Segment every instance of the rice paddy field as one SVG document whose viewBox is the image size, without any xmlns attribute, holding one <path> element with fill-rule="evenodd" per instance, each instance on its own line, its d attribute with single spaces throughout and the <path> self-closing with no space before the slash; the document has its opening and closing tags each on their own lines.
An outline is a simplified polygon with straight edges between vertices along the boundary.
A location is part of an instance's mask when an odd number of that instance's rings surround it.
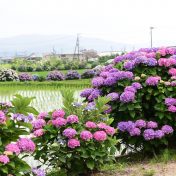
<svg viewBox="0 0 176 176">
<path fill-rule="evenodd" d="M 50 111 L 56 109 L 61 108 L 62 104 L 62 98 L 61 91 L 67 92 L 68 91 L 73 91 L 74 95 L 75 101 L 81 101 L 81 99 L 79 95 L 81 90 L 85 88 L 90 86 L 90 80 L 73 80 L 69 81 L 51 82 L 1 82 L 0 85 L 0 102 L 7 102 L 13 99 L 14 94 L 19 94 L 23 96 L 30 97 L 35 97 L 31 105 L 35 107 L 38 111 Z"/>
</svg>

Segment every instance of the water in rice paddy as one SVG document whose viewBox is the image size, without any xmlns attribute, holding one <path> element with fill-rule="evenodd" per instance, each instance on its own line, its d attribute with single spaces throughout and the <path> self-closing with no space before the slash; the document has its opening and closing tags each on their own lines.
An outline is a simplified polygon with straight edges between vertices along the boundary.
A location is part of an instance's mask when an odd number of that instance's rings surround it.
<svg viewBox="0 0 176 176">
<path fill-rule="evenodd" d="M 8 102 L 14 98 L 12 97 L 16 94 L 19 94 L 26 97 L 34 97 L 36 98 L 32 101 L 31 105 L 36 108 L 39 112 L 44 111 L 51 111 L 55 109 L 61 108 L 62 104 L 62 96 L 60 90 L 61 89 L 63 89 L 63 88 L 57 87 L 39 87 L 35 88 L 31 87 L 24 87 L 16 86 L 8 87 L 2 86 L 4 87 L 0 87 L 0 102 Z M 72 89 L 74 92 L 75 101 L 77 98 L 79 102 L 80 101 L 80 97 L 79 95 L 82 88 L 71 88 L 67 87 L 69 88 L 64 88 L 64 90 L 65 91 Z"/>
</svg>

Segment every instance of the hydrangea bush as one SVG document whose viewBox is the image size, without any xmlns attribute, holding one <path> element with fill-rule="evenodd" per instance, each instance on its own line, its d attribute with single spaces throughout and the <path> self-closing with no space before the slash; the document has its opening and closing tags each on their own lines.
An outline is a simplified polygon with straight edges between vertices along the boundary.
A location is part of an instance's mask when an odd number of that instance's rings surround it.
<svg viewBox="0 0 176 176">
<path fill-rule="evenodd" d="M 86 70 L 86 71 L 82 73 L 81 78 L 84 79 L 92 78 L 96 75 L 96 71 L 92 69 L 90 70 Z"/>
<path fill-rule="evenodd" d="M 33 135 L 36 137 L 35 140 L 37 146 L 37 150 L 35 156 L 36 159 L 44 161 L 45 164 L 48 164 L 57 170 L 58 170 L 58 174 L 65 173 L 64 175 L 76 176 L 80 174 L 87 174 L 91 171 L 99 170 L 103 164 L 108 162 L 112 162 L 115 156 L 115 152 L 116 150 L 115 145 L 117 142 L 115 138 L 113 137 L 116 131 L 115 128 L 108 125 L 112 122 L 105 113 L 104 116 L 101 112 L 108 108 L 104 105 L 105 99 L 99 99 L 93 109 L 88 107 L 88 104 L 73 103 L 73 110 L 71 115 L 66 115 L 65 111 L 61 109 L 56 110 L 51 113 L 44 112 L 39 114 L 37 118 L 33 123 Z M 102 122 L 103 118 L 106 123 Z"/>
<path fill-rule="evenodd" d="M 11 69 L 0 69 L 0 81 L 18 81 L 19 79 L 18 74 L 16 73 L 17 72 Z"/>
<path fill-rule="evenodd" d="M 81 76 L 78 72 L 74 70 L 70 70 L 70 72 L 69 70 L 65 76 L 65 79 L 68 80 L 80 79 L 81 77 Z"/>
<path fill-rule="evenodd" d="M 54 71 L 49 72 L 46 79 L 48 80 L 55 81 L 59 81 L 64 80 L 64 75 L 60 72 L 56 70 Z"/>
<path fill-rule="evenodd" d="M 109 97 L 111 100 L 109 104 L 111 107 L 111 115 L 114 119 L 113 125 L 115 128 L 118 124 L 119 132 L 119 136 L 122 140 L 122 143 L 131 148 L 147 151 L 158 151 L 164 147 L 173 147 L 176 143 L 173 135 L 176 125 L 175 121 L 176 103 L 176 48 L 167 47 L 167 48 L 161 47 L 163 48 L 146 48 L 131 52 L 115 58 L 113 64 L 109 65 L 102 69 L 99 75 L 92 79 L 92 88 L 84 90 L 81 94 L 82 98 L 84 96 L 89 103 L 101 95 Z"/>
<path fill-rule="evenodd" d="M 12 101 L 12 105 L 11 103 L 1 103 L 0 106 L 0 161 L 0 175 L 3 176 L 19 176 L 26 175 L 28 176 L 33 173 L 31 173 L 31 168 L 26 162 L 22 160 L 23 155 L 28 155 L 34 152 L 35 148 L 35 143 L 28 137 L 24 136 L 29 135 L 32 128 L 32 126 L 29 122 L 33 120 L 33 115 L 29 113 L 36 113 L 36 110 L 32 108 L 29 106 L 31 99 L 29 98 L 23 98 L 20 96 L 16 96 L 16 98 Z M 24 108 L 25 112 L 25 115 L 20 113 L 23 111 L 19 109 Z M 21 107 L 21 103 L 23 104 Z"/>
<path fill-rule="evenodd" d="M 33 79 L 32 75 L 27 73 L 21 73 L 17 76 L 19 76 L 19 80 L 22 81 L 32 81 Z"/>
</svg>

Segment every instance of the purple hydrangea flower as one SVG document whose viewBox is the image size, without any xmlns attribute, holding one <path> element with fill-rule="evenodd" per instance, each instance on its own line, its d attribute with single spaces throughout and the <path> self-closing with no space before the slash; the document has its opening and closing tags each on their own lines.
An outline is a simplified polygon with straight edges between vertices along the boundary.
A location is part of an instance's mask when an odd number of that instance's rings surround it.
<svg viewBox="0 0 176 176">
<path fill-rule="evenodd" d="M 176 105 L 176 99 L 174 98 L 166 98 L 165 101 L 165 103 L 167 106 Z"/>
<path fill-rule="evenodd" d="M 31 81 L 32 80 L 32 76 L 30 74 L 26 73 L 21 73 L 17 76 L 19 76 L 20 81 Z"/>
<path fill-rule="evenodd" d="M 113 93 L 110 93 L 106 96 L 112 100 L 110 101 L 114 101 L 118 100 L 119 96 L 119 94 L 115 92 L 111 92 Z"/>
<path fill-rule="evenodd" d="M 146 85 L 151 86 L 157 86 L 159 82 L 161 79 L 161 77 L 157 76 L 152 76 L 148 77 L 146 81 Z"/>
<path fill-rule="evenodd" d="M 104 85 L 107 86 L 111 86 L 115 84 L 116 84 L 117 80 L 115 77 L 109 76 L 111 77 L 107 77 L 104 81 Z"/>
<path fill-rule="evenodd" d="M 46 175 L 45 170 L 38 168 L 33 168 L 32 170 L 33 174 L 35 174 L 37 176 L 45 176 Z"/>
<path fill-rule="evenodd" d="M 136 82 L 132 83 L 132 85 L 136 90 L 137 88 L 137 90 L 142 88 L 142 85 L 140 83 Z"/>
<path fill-rule="evenodd" d="M 155 131 L 152 129 L 148 129 L 144 130 L 143 137 L 144 135 L 144 138 L 146 141 L 151 140 L 155 138 Z"/>
<path fill-rule="evenodd" d="M 163 137 L 164 137 L 164 132 L 161 130 L 156 130 L 155 133 L 155 138 L 160 139 Z"/>
<path fill-rule="evenodd" d="M 81 77 L 81 76 L 78 72 L 74 70 L 72 70 L 68 71 L 69 72 L 65 75 L 65 79 L 68 80 L 80 79 Z"/>
<path fill-rule="evenodd" d="M 135 126 L 141 129 L 141 128 L 145 128 L 146 126 L 146 122 L 144 120 L 140 119 L 139 121 L 138 119 L 135 123 Z"/>
<path fill-rule="evenodd" d="M 153 121 L 149 121 L 148 123 L 147 121 L 147 128 L 157 128 L 158 126 L 158 124 L 157 123 Z"/>
<path fill-rule="evenodd" d="M 136 89 L 132 86 L 127 86 L 124 91 L 129 91 L 135 93 L 136 93 Z"/>
<path fill-rule="evenodd" d="M 130 132 L 134 127 L 135 129 L 135 125 L 132 121 L 122 122 L 124 121 L 120 122 L 119 122 L 117 126 L 118 129 L 123 132 L 127 131 Z"/>
<path fill-rule="evenodd" d="M 60 72 L 56 70 L 54 71 L 49 72 L 49 74 L 48 74 L 46 79 L 48 80 L 59 81 L 64 80 L 64 75 Z"/>
<path fill-rule="evenodd" d="M 81 93 L 80 96 L 82 97 L 86 97 L 86 99 L 89 95 L 90 97 L 90 95 L 94 89 L 92 88 L 86 88 L 88 89 L 84 89 Z"/>
<path fill-rule="evenodd" d="M 173 128 L 172 127 L 168 125 L 164 125 L 161 129 L 164 133 L 165 134 L 169 134 L 173 133 Z"/>
<path fill-rule="evenodd" d="M 135 62 L 133 61 L 128 61 L 124 63 L 124 68 L 127 70 L 131 70 L 135 68 Z"/>
<path fill-rule="evenodd" d="M 101 77 L 96 77 L 92 79 L 92 83 L 93 87 L 100 87 L 104 85 L 104 79 Z"/>
<path fill-rule="evenodd" d="M 130 134 L 130 136 L 139 136 L 141 134 L 141 130 L 138 128 L 134 128 L 129 132 Z"/>
<path fill-rule="evenodd" d="M 130 91 L 127 91 L 123 92 L 120 96 L 120 101 L 124 103 L 126 103 L 133 102 L 135 99 L 135 93 L 134 93 Z"/>
<path fill-rule="evenodd" d="M 147 61 L 147 65 L 150 66 L 156 66 L 157 64 L 157 60 L 154 58 L 148 58 Z"/>
<path fill-rule="evenodd" d="M 101 91 L 97 89 L 94 89 L 91 93 L 88 98 L 89 101 L 93 101 L 93 100 L 98 98 L 101 94 Z"/>
<path fill-rule="evenodd" d="M 77 133 L 75 129 L 71 128 L 68 128 L 64 130 L 63 133 L 64 136 L 70 139 L 74 137 Z"/>
</svg>

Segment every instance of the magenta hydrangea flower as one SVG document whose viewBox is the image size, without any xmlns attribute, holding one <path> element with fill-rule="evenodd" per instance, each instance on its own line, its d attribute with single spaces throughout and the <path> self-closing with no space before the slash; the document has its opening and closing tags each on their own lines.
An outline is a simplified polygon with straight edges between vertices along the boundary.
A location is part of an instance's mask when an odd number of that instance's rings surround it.
<svg viewBox="0 0 176 176">
<path fill-rule="evenodd" d="M 157 76 L 151 76 L 149 77 L 148 77 L 145 83 L 147 84 L 145 85 L 152 86 L 157 86 L 159 82 L 161 79 L 161 77 Z"/>
<path fill-rule="evenodd" d="M 144 120 L 140 119 L 141 120 L 137 120 L 135 123 L 135 125 L 136 127 L 142 129 L 140 128 L 145 128 L 146 126 L 146 122 Z"/>
<path fill-rule="evenodd" d="M 119 94 L 115 92 L 111 92 L 113 93 L 110 93 L 107 95 L 108 99 L 109 97 L 111 101 L 115 101 L 119 99 Z"/>
<path fill-rule="evenodd" d="M 0 111 L 0 124 L 1 124 L 5 123 L 6 119 L 5 114 L 3 111 Z"/>
<path fill-rule="evenodd" d="M 0 155 L 0 163 L 6 164 L 10 162 L 9 158 L 7 157 L 9 156 L 4 155 Z"/>
<path fill-rule="evenodd" d="M 77 133 L 75 129 L 71 128 L 68 128 L 64 130 L 63 133 L 64 136 L 70 139 L 74 137 L 75 137 L 75 136 Z"/>
<path fill-rule="evenodd" d="M 63 118 L 58 118 L 54 120 L 52 120 L 52 125 L 58 128 L 66 125 L 67 124 L 67 120 Z"/>
<path fill-rule="evenodd" d="M 142 131 L 138 128 L 135 128 L 131 129 L 130 133 L 129 131 L 130 135 L 131 136 L 140 136 L 141 132 Z"/>
<path fill-rule="evenodd" d="M 74 115 L 69 115 L 67 118 L 67 122 L 71 124 L 76 123 L 80 122 L 79 121 L 79 120 L 78 116 Z"/>
<path fill-rule="evenodd" d="M 163 137 L 164 137 L 164 132 L 161 130 L 156 130 L 155 133 L 155 138 L 160 139 Z"/>
<path fill-rule="evenodd" d="M 60 109 L 59 110 L 55 110 L 52 114 L 52 118 L 54 119 L 58 118 L 62 118 L 66 115 L 65 114 L 64 110 Z"/>
<path fill-rule="evenodd" d="M 115 133 L 115 128 L 114 128 L 110 126 L 106 126 L 105 131 L 107 134 L 113 136 Z"/>
<path fill-rule="evenodd" d="M 176 106 L 172 105 L 168 107 L 168 111 L 175 113 L 176 111 Z"/>
<path fill-rule="evenodd" d="M 164 133 L 165 134 L 170 134 L 174 132 L 172 131 L 174 131 L 172 127 L 168 125 L 164 125 L 164 127 L 163 125 L 161 129 Z"/>
<path fill-rule="evenodd" d="M 44 132 L 44 130 L 43 129 L 39 129 L 37 130 L 36 130 L 33 132 L 36 137 L 38 137 L 43 136 Z"/>
<path fill-rule="evenodd" d="M 147 128 L 153 128 L 151 129 L 158 128 L 158 124 L 157 123 L 153 121 L 149 121 L 148 123 L 147 121 Z"/>
<path fill-rule="evenodd" d="M 93 134 L 93 138 L 97 141 L 101 142 L 106 140 L 107 138 L 107 134 L 103 131 L 97 131 Z"/>
<path fill-rule="evenodd" d="M 80 146 L 80 144 L 79 140 L 75 139 L 69 139 L 67 145 L 68 147 L 73 149 Z"/>
<path fill-rule="evenodd" d="M 20 154 L 20 150 L 17 144 L 15 143 L 11 143 L 7 145 L 6 144 L 5 151 L 8 151 L 16 154 L 16 155 Z"/>
<path fill-rule="evenodd" d="M 143 137 L 144 135 L 144 138 L 146 141 L 151 140 L 155 138 L 155 131 L 152 129 L 148 129 L 144 130 Z"/>
<path fill-rule="evenodd" d="M 176 76 L 176 68 L 170 68 L 168 73 L 172 76 Z"/>
<path fill-rule="evenodd" d="M 39 119 L 44 119 L 48 116 L 48 112 L 42 112 L 36 117 Z"/>
<path fill-rule="evenodd" d="M 31 139 L 25 138 L 20 138 L 17 143 L 18 146 L 21 152 L 34 152 L 35 150 L 35 144 Z"/>
<path fill-rule="evenodd" d="M 85 140 L 86 141 L 92 139 L 93 137 L 92 133 L 89 131 L 85 130 L 81 132 L 80 135 L 81 139 Z"/>
<path fill-rule="evenodd" d="M 36 120 L 32 122 L 33 128 L 36 129 L 40 129 L 46 125 L 46 124 L 45 120 L 41 119 L 36 119 Z"/>
<path fill-rule="evenodd" d="M 96 123 L 89 121 L 87 121 L 85 125 L 86 127 L 92 129 L 97 128 L 97 127 Z"/>
<path fill-rule="evenodd" d="M 127 91 L 123 92 L 120 96 L 120 101 L 124 103 L 126 103 L 133 102 L 135 99 L 135 93 L 134 93 L 130 91 Z"/>
</svg>

